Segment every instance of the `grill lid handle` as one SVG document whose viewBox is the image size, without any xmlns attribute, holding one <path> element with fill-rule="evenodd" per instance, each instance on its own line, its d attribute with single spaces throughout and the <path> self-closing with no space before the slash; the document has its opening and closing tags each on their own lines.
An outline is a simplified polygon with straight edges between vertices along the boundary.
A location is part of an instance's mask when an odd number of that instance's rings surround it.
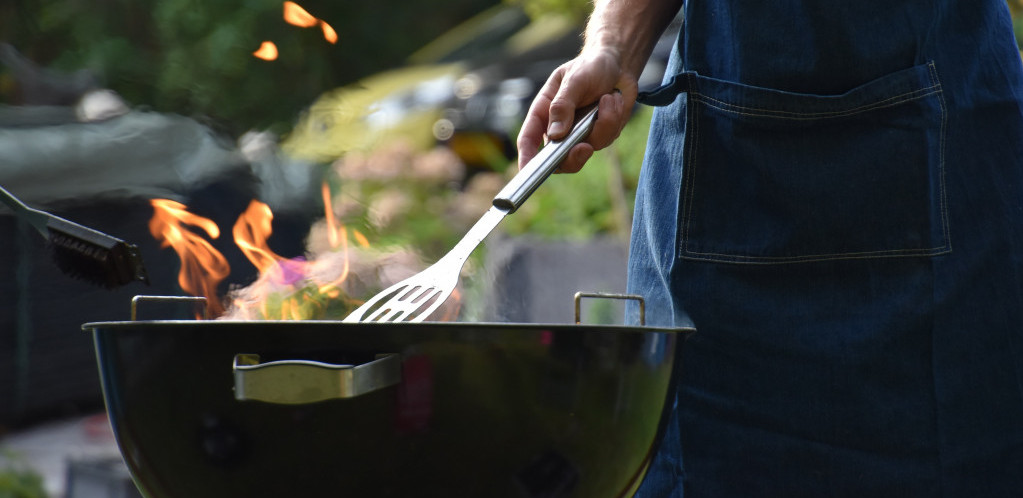
<svg viewBox="0 0 1023 498">
<path fill-rule="evenodd" d="M 401 383 L 401 357 L 397 354 L 378 354 L 376 360 L 360 365 L 339 365 L 306 360 L 287 360 L 262 363 L 258 354 L 236 354 L 233 365 L 235 398 L 239 401 L 258 401 L 275 404 L 297 405 L 314 403 L 326 400 L 352 398 Z"/>
</svg>

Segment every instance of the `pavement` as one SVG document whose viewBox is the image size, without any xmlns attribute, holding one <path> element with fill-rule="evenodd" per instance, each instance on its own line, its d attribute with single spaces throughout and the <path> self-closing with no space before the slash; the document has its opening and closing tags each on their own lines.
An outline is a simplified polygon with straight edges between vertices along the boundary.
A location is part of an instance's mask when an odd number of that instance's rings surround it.
<svg viewBox="0 0 1023 498">
<path fill-rule="evenodd" d="M 105 413 L 96 414 L 44 423 L 3 436 L 0 440 L 0 469 L 12 463 L 34 470 L 43 477 L 45 488 L 50 498 L 64 498 L 67 491 L 69 461 L 77 460 L 95 460 L 115 458 L 120 459 L 120 454 L 111 428 Z"/>
</svg>

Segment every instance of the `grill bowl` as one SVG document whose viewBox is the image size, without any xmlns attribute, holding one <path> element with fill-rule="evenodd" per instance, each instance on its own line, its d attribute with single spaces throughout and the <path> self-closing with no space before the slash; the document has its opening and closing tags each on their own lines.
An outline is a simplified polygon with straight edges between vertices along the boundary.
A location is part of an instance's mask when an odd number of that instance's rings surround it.
<svg viewBox="0 0 1023 498">
<path fill-rule="evenodd" d="M 120 449 L 138 486 L 148 498 L 194 498 L 234 496 L 325 496 L 406 497 L 415 496 L 576 497 L 629 496 L 642 479 L 659 439 L 684 338 L 690 329 L 570 325 L 450 323 L 352 324 L 330 322 L 133 321 L 84 324 L 93 334 L 106 405 Z M 256 390 L 238 378 L 237 357 L 258 354 L 259 361 L 364 365 L 391 354 L 395 381 L 346 398 L 281 402 L 236 398 Z M 295 379 L 284 378 L 284 397 L 316 390 Z"/>
</svg>

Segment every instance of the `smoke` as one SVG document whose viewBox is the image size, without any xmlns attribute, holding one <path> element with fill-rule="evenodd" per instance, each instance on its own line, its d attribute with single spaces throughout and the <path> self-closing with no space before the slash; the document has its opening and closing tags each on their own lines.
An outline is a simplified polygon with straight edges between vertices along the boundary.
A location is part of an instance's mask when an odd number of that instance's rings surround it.
<svg viewBox="0 0 1023 498">
<path fill-rule="evenodd" d="M 466 181 L 466 168 L 454 153 L 441 146 L 420 152 L 404 142 L 394 142 L 368 153 L 351 153 L 331 164 L 331 185 L 324 190 L 325 217 L 313 223 L 306 240 L 306 254 L 301 258 L 279 261 L 249 286 L 231 289 L 227 297 L 228 311 L 220 318 L 240 320 L 265 319 L 342 319 L 352 310 L 380 290 L 416 274 L 444 254 L 490 206 L 492 198 L 504 183 L 504 177 L 495 173 L 479 173 Z M 457 319 L 467 292 L 460 288 L 430 319 Z M 482 265 L 470 260 L 463 269 L 463 277 L 474 277 L 482 273 Z"/>
</svg>

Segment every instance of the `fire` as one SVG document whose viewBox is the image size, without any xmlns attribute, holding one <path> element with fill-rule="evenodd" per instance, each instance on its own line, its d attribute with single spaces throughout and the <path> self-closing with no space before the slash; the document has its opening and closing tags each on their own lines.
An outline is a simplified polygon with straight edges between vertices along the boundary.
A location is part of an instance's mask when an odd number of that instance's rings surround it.
<svg viewBox="0 0 1023 498">
<path fill-rule="evenodd" d="M 321 191 L 325 208 L 323 228 L 329 248 L 314 256 L 286 258 L 274 252 L 267 243 L 272 233 L 273 212 L 265 203 L 253 199 L 232 227 L 232 235 L 238 248 L 260 273 L 256 281 L 244 288 L 230 290 L 226 307 L 217 293 L 218 285 L 231 273 L 226 258 L 201 236 L 203 232 L 211 239 L 219 238 L 220 230 L 212 220 L 190 213 L 186 205 L 166 199 L 151 200 L 155 212 L 150 222 L 151 234 L 166 247 L 173 247 L 182 263 L 178 284 L 188 294 L 207 297 L 210 316 L 233 319 L 301 320 L 331 317 L 341 318 L 362 301 L 350 298 L 345 285 L 353 271 L 349 253 L 351 244 L 365 251 L 371 247 L 366 236 L 341 224 L 335 217 L 329 186 L 324 182 Z M 410 264 L 391 261 L 386 254 L 376 256 L 377 260 L 368 264 L 363 252 L 361 280 L 366 280 L 368 275 L 388 272 L 382 269 L 410 269 Z M 456 319 L 459 309 L 457 305 L 445 307 L 442 320 Z M 184 227 L 196 227 L 198 231 Z"/>
<path fill-rule="evenodd" d="M 290 295 L 307 286 L 309 263 L 301 259 L 287 259 L 277 254 L 269 248 L 267 241 L 272 233 L 273 214 L 268 205 L 254 199 L 238 219 L 233 227 L 232 232 L 235 243 L 246 257 L 259 271 L 260 275 L 253 287 L 257 292 L 250 294 L 247 300 L 236 300 L 231 304 L 235 309 L 244 310 L 244 316 L 249 317 L 256 316 L 286 320 L 296 320 L 308 318 L 302 302 L 292 297 L 277 300 L 278 296 Z M 276 314 L 271 308 L 277 308 Z"/>
<path fill-rule="evenodd" d="M 324 21 L 312 15 L 302 7 L 296 3 L 291 1 L 285 1 L 283 4 L 283 17 L 284 21 L 291 25 L 303 28 L 309 28 L 320 26 L 325 40 L 332 44 L 336 44 L 338 40 L 338 35 L 334 28 Z M 277 59 L 279 54 L 277 46 L 272 41 L 263 41 L 259 49 L 253 52 L 253 56 L 268 61 L 272 61 Z"/>
<path fill-rule="evenodd" d="M 150 201 L 154 209 L 154 215 L 149 224 L 150 233 L 160 242 L 162 247 L 172 247 L 182 261 L 178 279 L 179 284 L 184 291 L 195 296 L 206 296 L 210 315 L 217 315 L 223 312 L 223 307 L 217 296 L 217 285 L 230 274 L 230 267 L 223 255 L 197 233 L 183 226 L 192 226 L 201 229 L 212 239 L 219 238 L 220 232 L 216 224 L 211 220 L 188 212 L 185 205 L 171 200 L 163 199 L 154 199 Z"/>
<path fill-rule="evenodd" d="M 259 271 L 258 280 L 247 288 L 243 298 L 232 300 L 230 307 L 235 318 L 297 320 L 312 318 L 328 305 L 327 301 L 343 297 L 342 285 L 350 272 L 347 258 L 348 230 L 333 219 L 329 198 L 329 189 L 324 186 L 332 249 L 338 249 L 343 256 L 340 272 L 325 271 L 317 261 L 307 261 L 303 258 L 287 259 L 275 253 L 267 242 L 272 233 L 273 212 L 265 203 L 253 200 L 233 225 L 232 233 L 236 246 Z M 184 291 L 190 294 L 206 297 L 211 316 L 222 316 L 226 310 L 217 293 L 217 287 L 231 272 L 225 257 L 196 232 L 183 228 L 183 224 L 198 227 L 214 240 L 220 236 L 220 230 L 213 221 L 188 212 L 186 206 L 178 202 L 162 199 L 151 200 L 155 210 L 150 226 L 151 234 L 166 247 L 173 247 L 183 264 L 178 283 Z"/>
<path fill-rule="evenodd" d="M 323 33 L 325 40 L 332 44 L 336 44 L 338 40 L 338 36 L 335 30 L 326 22 L 314 16 L 296 3 L 286 0 L 283 4 L 283 17 L 286 22 L 297 27 L 310 28 L 319 25 Z"/>
<path fill-rule="evenodd" d="M 278 56 L 278 50 L 275 44 L 269 41 L 263 41 L 259 49 L 252 53 L 253 55 L 258 58 L 269 61 L 276 60 Z"/>
<path fill-rule="evenodd" d="M 283 17 L 286 22 L 295 26 L 307 28 L 316 26 L 319 21 L 315 16 L 313 16 L 295 2 L 285 1 L 283 4 Z"/>
<path fill-rule="evenodd" d="M 346 280 L 350 271 L 350 262 L 348 256 L 348 244 L 347 229 L 335 220 L 330 190 L 327 183 L 323 183 L 321 189 L 321 194 L 325 208 L 325 220 L 329 244 L 332 249 L 341 249 L 343 265 L 342 270 L 338 276 L 331 281 L 318 286 L 319 292 L 327 295 L 336 297 L 340 293 L 339 288 L 340 284 Z"/>
<path fill-rule="evenodd" d="M 267 244 L 267 240 L 272 232 L 272 223 L 273 215 L 271 209 L 266 204 L 253 200 L 249 205 L 245 212 L 240 216 L 233 227 L 232 234 L 235 242 L 246 257 L 261 272 L 269 271 L 283 258 L 272 251 Z"/>
<path fill-rule="evenodd" d="M 338 36 L 336 32 L 330 25 L 325 22 L 321 21 L 321 27 L 324 37 L 328 42 L 332 44 L 336 44 L 338 40 Z"/>
</svg>

